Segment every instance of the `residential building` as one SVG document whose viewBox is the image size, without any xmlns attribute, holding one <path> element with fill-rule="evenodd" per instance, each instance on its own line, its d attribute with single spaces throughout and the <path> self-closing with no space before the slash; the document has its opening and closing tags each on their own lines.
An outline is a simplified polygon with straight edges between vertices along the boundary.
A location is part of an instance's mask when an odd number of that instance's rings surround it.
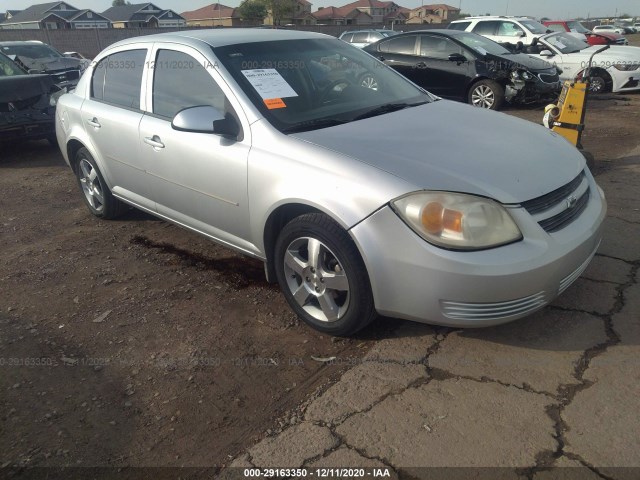
<svg viewBox="0 0 640 480">
<path fill-rule="evenodd" d="M 141 4 L 112 7 L 101 14 L 112 22 L 114 28 L 152 28 L 181 27 L 186 26 L 186 20 L 175 11 L 162 9 L 151 3 L 145 3 Z"/>
<path fill-rule="evenodd" d="M 433 4 L 429 5 L 425 5 L 411 10 L 406 23 L 410 24 L 441 23 L 448 23 L 458 18 L 460 12 L 459 8 L 454 7 L 444 4 Z"/>
<path fill-rule="evenodd" d="M 180 14 L 186 21 L 187 26 L 194 27 L 235 27 L 245 25 L 251 25 L 246 22 L 243 22 L 237 8 L 229 7 L 219 3 L 215 3 L 193 11 L 184 12 Z"/>
<path fill-rule="evenodd" d="M 330 7 L 322 8 L 313 13 L 320 23 L 339 25 L 370 25 L 372 24 L 390 26 L 396 24 L 404 24 L 408 18 L 410 10 L 400 6 L 392 1 L 368 0 L 357 0 L 342 7 Z"/>
<path fill-rule="evenodd" d="M 277 23 L 279 25 L 312 25 L 317 23 L 315 15 L 311 11 L 312 4 L 306 0 L 294 0 L 292 10 L 288 12 L 279 19 L 274 19 L 272 12 L 269 9 L 267 16 L 264 20 L 264 25 L 273 25 Z"/>
<path fill-rule="evenodd" d="M 65 2 L 52 2 L 50 3 L 33 5 L 24 10 L 8 10 L 5 16 L 4 22 L 0 23 L 0 29 L 75 29 L 98 28 L 110 28 L 110 21 L 102 15 L 91 10 L 87 9 L 78 9 Z"/>
<path fill-rule="evenodd" d="M 335 25 L 370 25 L 374 23 L 371 15 L 354 8 L 346 7 L 339 7 L 341 8 L 330 6 L 332 7 L 322 7 L 317 11 L 313 13 L 316 19 L 318 24 Z"/>
</svg>

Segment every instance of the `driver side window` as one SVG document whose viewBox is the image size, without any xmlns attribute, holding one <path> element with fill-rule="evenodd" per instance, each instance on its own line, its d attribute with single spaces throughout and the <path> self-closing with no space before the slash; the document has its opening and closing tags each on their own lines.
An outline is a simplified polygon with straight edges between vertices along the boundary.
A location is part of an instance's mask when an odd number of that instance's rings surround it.
<svg viewBox="0 0 640 480">
<path fill-rule="evenodd" d="M 223 112 L 225 111 L 225 95 L 218 85 L 200 62 L 185 53 L 171 50 L 159 50 L 154 65 L 153 100 L 153 113 L 167 118 L 172 118 L 180 111 L 186 108 L 205 105 L 213 106 Z"/>
<path fill-rule="evenodd" d="M 499 26 L 497 35 L 501 36 L 520 37 L 524 32 L 519 26 L 514 23 L 510 22 L 501 22 L 500 26 Z"/>
</svg>

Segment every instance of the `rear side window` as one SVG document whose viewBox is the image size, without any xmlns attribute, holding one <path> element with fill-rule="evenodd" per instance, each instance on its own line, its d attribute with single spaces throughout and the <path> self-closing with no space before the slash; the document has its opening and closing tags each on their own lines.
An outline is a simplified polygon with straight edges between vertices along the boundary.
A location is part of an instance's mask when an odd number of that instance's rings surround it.
<svg viewBox="0 0 640 480">
<path fill-rule="evenodd" d="M 482 35 L 495 35 L 498 27 L 501 22 L 495 21 L 481 21 L 474 27 L 472 31 L 477 34 Z"/>
<path fill-rule="evenodd" d="M 94 70 L 92 81 L 92 98 L 127 108 L 140 109 L 141 86 L 144 66 L 147 51 L 145 49 L 120 52 L 106 57 L 98 63 Z"/>
<path fill-rule="evenodd" d="M 465 31 L 467 27 L 472 23 L 470 22 L 461 22 L 457 23 L 451 23 L 447 28 L 461 31 Z"/>
<path fill-rule="evenodd" d="M 351 43 L 351 42 L 353 35 L 352 33 L 346 33 L 342 35 L 341 35 L 340 39 L 346 42 Z"/>
<path fill-rule="evenodd" d="M 417 37 L 416 35 L 411 35 L 407 36 L 394 37 L 380 44 L 379 50 L 382 52 L 386 52 L 390 53 L 411 55 L 415 54 L 415 45 Z"/>
</svg>

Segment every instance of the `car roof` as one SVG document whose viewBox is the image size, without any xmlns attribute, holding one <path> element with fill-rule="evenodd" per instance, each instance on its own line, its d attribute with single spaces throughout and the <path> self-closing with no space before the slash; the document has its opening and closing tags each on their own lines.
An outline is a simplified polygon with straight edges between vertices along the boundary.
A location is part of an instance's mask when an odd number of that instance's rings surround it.
<svg viewBox="0 0 640 480">
<path fill-rule="evenodd" d="M 471 20 L 492 20 L 501 19 L 518 20 L 516 21 L 525 20 L 536 20 L 532 18 L 524 16 L 472 16 L 470 17 L 465 17 L 465 18 L 453 21 L 450 23 L 458 23 Z"/>
<path fill-rule="evenodd" d="M 446 36 L 452 36 L 469 35 L 474 33 L 459 30 L 449 29 L 422 29 L 420 30 L 415 30 L 408 32 L 404 32 L 397 35 L 400 36 L 404 36 L 417 33 L 425 33 L 441 35 Z"/>
<path fill-rule="evenodd" d="M 336 37 L 318 33 L 279 29 L 240 28 L 232 29 L 215 29 L 191 30 L 163 33 L 129 38 L 118 42 L 110 46 L 109 49 L 132 44 L 160 42 L 177 43 L 197 46 L 203 42 L 213 47 L 217 47 L 240 44 L 269 41 L 288 40 L 319 39 L 334 38 Z"/>
<path fill-rule="evenodd" d="M 33 45 L 45 45 L 43 42 L 35 40 L 30 40 L 26 41 L 0 41 L 0 46 L 14 46 Z"/>
</svg>

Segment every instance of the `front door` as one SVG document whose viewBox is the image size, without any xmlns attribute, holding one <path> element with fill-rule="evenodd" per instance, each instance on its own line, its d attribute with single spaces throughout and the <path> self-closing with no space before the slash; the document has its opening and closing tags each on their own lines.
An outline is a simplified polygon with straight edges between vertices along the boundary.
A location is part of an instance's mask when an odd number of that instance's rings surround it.
<svg viewBox="0 0 640 480">
<path fill-rule="evenodd" d="M 248 218 L 247 163 L 250 146 L 250 131 L 237 114 L 239 108 L 212 63 L 196 50 L 173 44 L 156 44 L 150 64 L 153 71 L 147 82 L 149 111 L 141 120 L 139 132 L 139 147 L 143 158 L 147 159 L 149 175 L 153 184 L 158 213 L 188 227 L 213 237 L 223 242 L 241 246 L 249 236 Z M 234 139 L 212 134 L 196 133 L 173 130 L 171 123 L 173 118 L 182 109 L 209 104 L 227 115 L 235 116 L 243 127 L 243 134 Z"/>
</svg>

